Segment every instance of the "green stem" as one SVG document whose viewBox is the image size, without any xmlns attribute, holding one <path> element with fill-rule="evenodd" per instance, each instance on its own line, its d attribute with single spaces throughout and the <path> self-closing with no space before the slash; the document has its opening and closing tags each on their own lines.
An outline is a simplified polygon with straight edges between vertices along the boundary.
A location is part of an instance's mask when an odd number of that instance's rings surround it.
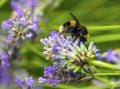
<svg viewBox="0 0 120 89">
<path fill-rule="evenodd" d="M 94 76 L 120 76 L 120 72 L 118 73 L 94 73 Z"/>
<path fill-rule="evenodd" d="M 93 77 L 96 79 L 102 82 L 110 84 L 111 83 L 108 79 L 99 77 L 97 76 L 98 77 Z"/>
<path fill-rule="evenodd" d="M 119 67 L 112 64 L 107 63 L 100 61 L 92 60 L 94 61 L 90 61 L 90 63 L 96 66 L 98 66 L 110 69 L 119 70 L 120 70 L 120 68 Z"/>
<path fill-rule="evenodd" d="M 118 87 L 118 84 L 116 82 L 110 81 L 107 79 L 99 77 L 94 77 L 98 80 L 104 82 L 108 84 L 109 87 L 110 85 L 109 89 L 115 89 L 113 88 Z"/>
<path fill-rule="evenodd" d="M 114 85 L 114 87 L 112 87 L 108 84 L 99 85 L 97 86 L 93 86 L 83 87 L 80 89 L 112 89 L 110 88 L 115 89 L 115 87 L 120 87 L 120 82 L 115 82 Z M 79 89 L 79 88 L 78 87 L 78 89 Z"/>
<path fill-rule="evenodd" d="M 93 30 L 111 30 L 116 29 L 120 29 L 120 25 L 110 25 L 106 26 L 88 26 L 88 29 Z"/>
</svg>

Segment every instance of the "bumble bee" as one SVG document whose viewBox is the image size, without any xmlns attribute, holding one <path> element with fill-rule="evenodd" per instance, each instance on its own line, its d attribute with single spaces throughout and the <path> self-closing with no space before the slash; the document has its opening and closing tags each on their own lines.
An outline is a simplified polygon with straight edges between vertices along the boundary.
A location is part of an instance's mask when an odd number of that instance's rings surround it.
<svg viewBox="0 0 120 89">
<path fill-rule="evenodd" d="M 66 22 L 59 27 L 59 33 L 63 34 L 66 33 L 71 33 L 72 38 L 73 36 L 74 41 L 78 38 L 80 38 L 80 41 L 85 42 L 86 42 L 88 37 L 89 37 L 88 31 L 86 27 L 81 25 L 75 16 L 71 13 L 70 14 L 73 18 L 73 20 Z"/>
</svg>

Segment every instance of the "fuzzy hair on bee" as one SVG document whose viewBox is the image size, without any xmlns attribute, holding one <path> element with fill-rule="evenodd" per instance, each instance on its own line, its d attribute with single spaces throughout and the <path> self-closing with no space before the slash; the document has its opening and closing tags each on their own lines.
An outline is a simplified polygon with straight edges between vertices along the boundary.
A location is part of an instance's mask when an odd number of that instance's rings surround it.
<svg viewBox="0 0 120 89">
<path fill-rule="evenodd" d="M 89 37 L 88 31 L 86 27 L 81 25 L 80 23 L 75 16 L 71 13 L 70 14 L 73 18 L 73 20 L 66 22 L 59 27 L 59 33 L 61 34 L 70 33 L 74 40 L 74 42 L 77 38 L 81 38 L 79 39 L 83 42 L 86 42 L 88 37 Z"/>
</svg>

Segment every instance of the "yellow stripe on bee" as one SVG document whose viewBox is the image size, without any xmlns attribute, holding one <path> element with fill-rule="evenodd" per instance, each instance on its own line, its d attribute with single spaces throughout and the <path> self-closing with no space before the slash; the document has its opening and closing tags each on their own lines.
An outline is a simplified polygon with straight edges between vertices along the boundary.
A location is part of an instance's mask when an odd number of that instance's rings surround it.
<svg viewBox="0 0 120 89">
<path fill-rule="evenodd" d="M 115 48 L 115 51 L 114 49 L 115 54 L 120 53 L 120 49 L 119 48 Z"/>
<path fill-rule="evenodd" d="M 59 33 L 63 33 L 63 32 L 65 29 L 63 25 L 62 24 L 59 28 Z"/>
<path fill-rule="evenodd" d="M 76 27 L 76 21 L 75 20 L 71 20 L 70 23 L 70 25 L 74 27 L 75 25 Z"/>
<path fill-rule="evenodd" d="M 88 34 L 83 36 L 85 37 L 83 38 L 89 38 L 90 35 Z"/>
</svg>

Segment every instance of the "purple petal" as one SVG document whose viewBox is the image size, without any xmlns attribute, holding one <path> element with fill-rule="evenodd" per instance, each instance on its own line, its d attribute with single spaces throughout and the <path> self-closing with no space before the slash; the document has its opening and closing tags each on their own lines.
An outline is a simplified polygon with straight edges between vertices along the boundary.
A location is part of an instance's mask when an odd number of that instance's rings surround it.
<svg viewBox="0 0 120 89">
<path fill-rule="evenodd" d="M 110 50 L 107 51 L 106 60 L 109 62 L 115 61 L 116 59 L 114 52 L 111 48 Z"/>
<path fill-rule="evenodd" d="M 25 35 L 26 37 L 26 39 L 28 39 L 34 36 L 32 33 L 29 33 Z"/>
<path fill-rule="evenodd" d="M 11 2 L 11 6 L 12 6 L 14 10 L 18 9 L 19 3 L 15 1 L 12 0 Z"/>
<path fill-rule="evenodd" d="M 44 77 L 39 77 L 38 81 L 39 83 L 43 83 L 47 82 L 47 79 L 43 78 Z"/>
<path fill-rule="evenodd" d="M 29 26 L 29 30 L 30 29 L 34 31 L 37 31 L 38 29 L 38 28 L 37 24 L 33 24 Z"/>
<path fill-rule="evenodd" d="M 55 39 L 61 35 L 57 32 L 55 31 L 53 31 L 50 33 L 50 37 L 55 38 Z"/>
<path fill-rule="evenodd" d="M 57 44 L 53 46 L 53 51 L 60 51 L 61 49 L 60 45 Z"/>
<path fill-rule="evenodd" d="M 60 80 L 56 80 L 52 78 L 50 78 L 49 80 L 48 78 L 48 83 L 50 83 L 54 86 L 55 86 L 60 83 Z"/>
<path fill-rule="evenodd" d="M 13 21 L 11 20 L 6 20 L 8 21 L 3 21 L 2 24 L 2 28 L 8 30 L 10 30 L 11 29 L 13 25 Z"/>
<path fill-rule="evenodd" d="M 31 87 L 34 86 L 35 81 L 32 77 L 28 77 L 26 78 L 25 79 L 26 85 Z"/>
<path fill-rule="evenodd" d="M 19 86 L 23 86 L 23 80 L 22 80 L 19 78 L 15 80 L 15 83 Z"/>
<path fill-rule="evenodd" d="M 20 24 L 23 26 L 25 26 L 27 24 L 27 20 L 25 18 L 21 18 L 20 20 Z"/>
<path fill-rule="evenodd" d="M 24 15 L 24 11 L 19 9 L 17 10 L 16 11 L 18 16 L 21 17 Z"/>
<path fill-rule="evenodd" d="M 96 56 L 100 61 L 103 57 L 101 53 L 97 53 Z"/>
</svg>

